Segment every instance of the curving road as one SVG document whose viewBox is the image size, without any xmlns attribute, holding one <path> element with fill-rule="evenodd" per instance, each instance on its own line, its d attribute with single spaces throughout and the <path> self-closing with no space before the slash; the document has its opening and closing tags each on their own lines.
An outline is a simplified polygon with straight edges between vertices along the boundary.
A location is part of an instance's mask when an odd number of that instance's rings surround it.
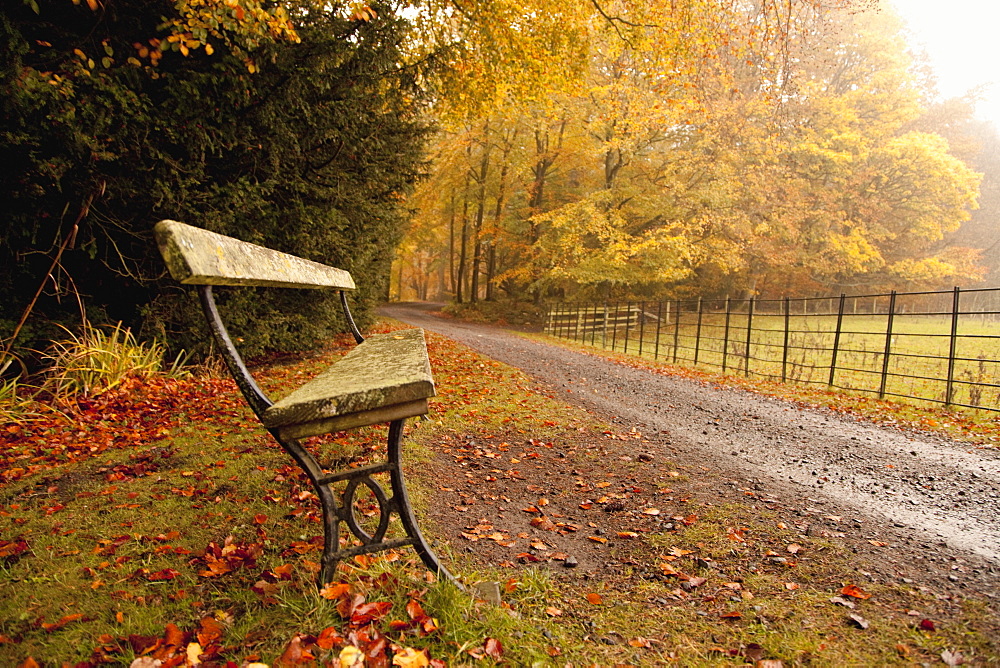
<svg viewBox="0 0 1000 668">
<path fill-rule="evenodd" d="M 756 479 L 772 491 L 818 503 L 829 502 L 887 527 L 984 557 L 991 573 L 1000 572 L 1000 450 L 875 425 L 825 410 L 801 408 L 793 403 L 617 364 L 604 359 L 529 340 L 497 328 L 437 317 L 429 304 L 396 304 L 382 308 L 383 314 L 456 340 L 496 360 L 518 367 L 558 393 L 561 398 L 612 420 L 665 432 L 679 456 L 712 463 L 738 480 Z"/>
</svg>

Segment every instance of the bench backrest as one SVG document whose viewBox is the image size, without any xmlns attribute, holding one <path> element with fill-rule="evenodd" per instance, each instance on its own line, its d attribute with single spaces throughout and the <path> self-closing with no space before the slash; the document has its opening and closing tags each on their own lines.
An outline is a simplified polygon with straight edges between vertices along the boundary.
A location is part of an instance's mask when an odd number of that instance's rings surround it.
<svg viewBox="0 0 1000 668">
<path fill-rule="evenodd" d="M 163 220 L 156 224 L 154 232 L 161 253 L 173 278 L 181 283 L 192 285 L 259 286 L 297 288 L 334 288 L 342 290 L 354 290 L 355 284 L 350 274 L 346 271 L 170 220 Z"/>
</svg>

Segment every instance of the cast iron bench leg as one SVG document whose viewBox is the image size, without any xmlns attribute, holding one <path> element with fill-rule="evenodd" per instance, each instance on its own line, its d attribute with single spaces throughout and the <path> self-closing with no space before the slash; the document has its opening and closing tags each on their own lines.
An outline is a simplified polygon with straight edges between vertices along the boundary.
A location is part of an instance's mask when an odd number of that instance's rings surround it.
<svg viewBox="0 0 1000 668">
<path fill-rule="evenodd" d="M 400 457 L 404 419 L 390 422 L 387 449 L 387 462 L 326 474 L 313 457 L 297 440 L 280 437 L 275 429 L 272 434 L 308 475 L 320 500 L 323 513 L 324 537 L 324 552 L 317 585 L 321 588 L 333 580 L 338 562 L 356 555 L 392 549 L 409 545 L 413 547 L 427 568 L 460 588 L 465 589 L 440 562 L 418 528 L 406 491 Z M 354 497 L 359 486 L 366 486 L 371 492 L 379 505 L 379 525 L 371 535 L 359 525 L 353 510 Z M 406 533 L 406 538 L 385 539 L 391 516 L 395 511 Z M 346 524 L 351 534 L 361 542 L 361 546 L 339 549 L 340 522 Z M 385 472 L 389 472 L 389 497 L 380 482 L 370 476 Z M 332 484 L 347 481 L 342 503 L 338 503 Z"/>
</svg>

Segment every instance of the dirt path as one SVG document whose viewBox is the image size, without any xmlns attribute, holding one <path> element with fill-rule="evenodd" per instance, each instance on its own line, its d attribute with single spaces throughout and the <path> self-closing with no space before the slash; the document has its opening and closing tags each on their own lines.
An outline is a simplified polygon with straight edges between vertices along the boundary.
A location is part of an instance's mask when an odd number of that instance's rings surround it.
<svg viewBox="0 0 1000 668">
<path fill-rule="evenodd" d="M 892 556 L 898 572 L 917 570 L 996 597 L 1000 587 L 1000 451 L 875 425 L 826 411 L 801 408 L 793 403 L 620 365 L 604 359 L 529 340 L 499 329 L 434 316 L 432 304 L 403 304 L 384 308 L 384 314 L 457 340 L 490 357 L 526 371 L 558 397 L 592 411 L 600 418 L 666 435 L 663 454 L 681 462 L 705 464 L 718 471 L 720 485 L 749 484 L 789 509 L 822 506 L 824 514 L 844 516 L 838 528 L 863 549 L 869 540 L 894 540 L 899 546 Z"/>
</svg>

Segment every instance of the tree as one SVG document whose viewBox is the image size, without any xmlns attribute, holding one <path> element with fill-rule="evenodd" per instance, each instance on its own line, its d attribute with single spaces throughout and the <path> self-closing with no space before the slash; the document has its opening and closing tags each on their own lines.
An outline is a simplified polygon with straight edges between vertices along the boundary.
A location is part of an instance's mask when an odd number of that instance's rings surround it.
<svg viewBox="0 0 1000 668">
<path fill-rule="evenodd" d="M 23 305 L 49 264 L 47 248 L 75 235 L 38 309 L 54 318 L 66 317 L 74 304 L 66 292 L 76 293 L 100 317 L 143 326 L 181 347 L 204 338 L 190 302 L 164 276 L 150 233 L 156 219 L 171 217 L 349 269 L 359 278 L 358 315 L 364 320 L 386 286 L 392 250 L 401 237 L 406 213 L 402 206 L 419 173 L 420 150 L 425 132 L 417 70 L 399 67 L 407 24 L 379 5 L 357 18 L 340 6 L 300 4 L 291 13 L 294 30 L 263 33 L 270 20 L 256 12 L 256 23 L 210 49 L 172 40 L 186 9 L 170 15 L 157 58 L 144 52 L 158 20 L 144 1 L 118 0 L 101 12 L 53 0 L 33 10 L 8 3 L 0 13 L 3 134 L 0 149 L 6 166 L 2 184 L 10 206 L 0 229 L 0 293 L 13 311 Z M 337 325 L 335 297 L 244 294 L 228 304 L 239 325 L 258 331 L 261 348 L 301 347 L 327 335 Z M 292 321 L 278 316 L 268 299 L 293 300 L 297 305 Z M 100 64 L 87 54 L 107 46 L 112 54 L 137 53 L 136 57 L 111 56 Z"/>
</svg>

